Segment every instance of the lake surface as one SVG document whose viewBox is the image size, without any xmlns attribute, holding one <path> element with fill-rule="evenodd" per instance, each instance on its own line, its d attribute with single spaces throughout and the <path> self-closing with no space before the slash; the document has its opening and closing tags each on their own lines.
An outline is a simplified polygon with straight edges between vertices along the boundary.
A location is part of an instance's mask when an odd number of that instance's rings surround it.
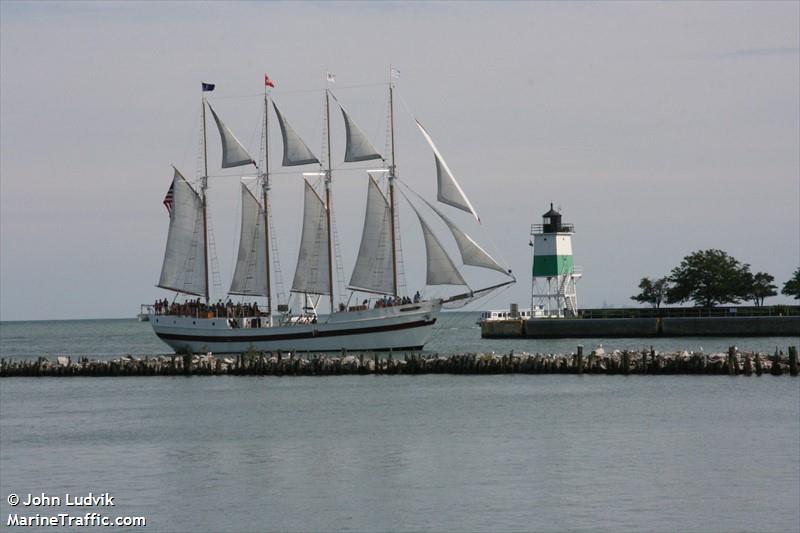
<svg viewBox="0 0 800 533">
<path fill-rule="evenodd" d="M 9 507 L 7 495 L 111 493 L 116 507 L 80 509 L 75 514 L 98 511 L 109 516 L 146 516 L 148 531 L 381 531 L 385 530 L 482 531 L 799 531 L 800 520 L 800 380 L 791 377 L 506 375 L 468 376 L 427 375 L 314 377 L 0 378 L 0 518 L 5 526 L 10 512 L 56 514 L 65 508 Z M 131 319 L 0 323 L 0 356 L 17 358 L 61 355 L 105 357 L 168 352 L 146 324 Z M 444 353 L 486 351 L 570 352 L 579 344 L 612 348 L 700 349 L 723 352 L 730 345 L 769 352 L 798 342 L 795 338 L 691 339 L 482 340 L 473 313 L 444 314 L 427 351 Z"/>
<path fill-rule="evenodd" d="M 4 522 L 10 511 L 7 494 L 111 493 L 117 502 L 110 515 L 147 516 L 147 531 L 373 531 L 377 530 L 562 531 L 797 531 L 800 526 L 800 392 L 796 377 L 604 376 L 539 375 L 479 376 L 422 376 L 348 376 L 328 378 L 223 377 L 161 378 L 20 378 L 0 380 L 0 514 Z"/>
</svg>

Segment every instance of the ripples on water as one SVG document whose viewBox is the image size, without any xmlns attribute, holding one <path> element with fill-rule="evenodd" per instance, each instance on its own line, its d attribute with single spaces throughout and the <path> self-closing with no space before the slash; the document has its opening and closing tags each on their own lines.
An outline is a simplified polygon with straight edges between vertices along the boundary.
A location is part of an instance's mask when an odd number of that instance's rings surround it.
<svg viewBox="0 0 800 533">
<path fill-rule="evenodd" d="M 348 376 L 329 378 L 254 377 L 10 379 L 0 381 L 0 516 L 8 517 L 7 493 L 111 492 L 117 500 L 116 514 L 147 515 L 151 531 L 370 530 L 416 530 L 797 531 L 800 470 L 800 396 L 797 379 L 787 377 L 507 376 Z"/>
<path fill-rule="evenodd" d="M 116 498 L 115 514 L 147 515 L 149 531 L 408 530 L 799 531 L 800 523 L 800 390 L 797 378 L 697 376 L 347 376 L 327 378 L 256 377 L 0 379 L 0 518 L 8 517 L 6 494 L 111 492 Z M 0 324 L 2 356 L 146 354 L 166 352 L 146 323 L 123 320 Z M 428 349 L 437 352 L 507 350 L 566 352 L 581 342 L 591 347 L 602 341 L 481 341 L 472 315 L 446 315 Z M 788 345 L 793 339 L 625 339 L 606 342 L 606 347 L 643 347 L 724 350 L 730 343 L 766 351 Z"/>
</svg>

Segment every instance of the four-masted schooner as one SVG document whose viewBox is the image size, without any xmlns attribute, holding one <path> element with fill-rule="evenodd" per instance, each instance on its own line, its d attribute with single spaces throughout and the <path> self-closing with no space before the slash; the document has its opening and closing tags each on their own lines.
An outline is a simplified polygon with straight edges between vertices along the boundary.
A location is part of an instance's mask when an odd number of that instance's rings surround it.
<svg viewBox="0 0 800 533">
<path fill-rule="evenodd" d="M 252 349 L 260 351 L 419 350 L 427 343 L 443 306 L 460 306 L 481 295 L 515 282 L 514 276 L 440 210 L 398 179 L 395 158 L 394 81 L 389 82 L 389 135 L 390 157 L 388 161 L 375 149 L 328 87 L 325 91 L 326 137 L 327 158 L 324 166 L 287 121 L 268 91 L 271 81 L 265 76 L 263 128 L 264 156 L 259 166 L 205 98 L 205 91 L 213 89 L 213 85 L 203 83 L 203 171 L 198 192 L 175 167 L 171 189 L 170 220 L 165 255 L 158 287 L 198 298 L 187 302 L 151 306 L 148 318 L 157 336 L 178 352 L 240 353 Z M 212 304 L 209 299 L 209 254 L 207 205 L 208 177 L 206 130 L 206 108 L 210 111 L 222 139 L 222 168 L 254 165 L 260 190 L 255 193 L 243 181 L 239 248 L 229 294 L 266 299 L 266 306 Z M 331 99 L 339 106 L 346 132 L 345 163 L 381 160 L 386 168 L 368 171 L 366 212 L 358 255 L 347 287 L 351 292 L 373 295 L 360 305 L 335 307 L 333 278 L 334 258 L 332 226 Z M 285 304 L 274 305 L 271 275 L 269 127 L 270 106 L 275 112 L 283 143 L 282 167 L 317 165 L 319 172 L 304 172 L 304 209 L 299 252 L 291 291 L 303 299 L 298 313 Z M 426 286 L 447 285 L 467 287 L 467 291 L 448 298 L 403 297 L 398 290 L 398 251 L 396 217 L 398 193 L 406 199 L 418 218 L 423 235 L 427 261 Z M 463 264 L 497 271 L 507 276 L 503 282 L 473 291 L 413 202 L 412 197 L 438 215 L 455 239 Z M 437 202 L 472 214 L 480 224 L 480 219 L 427 132 L 417 120 L 417 126 L 434 154 L 438 189 Z M 324 188 L 322 196 L 306 178 L 309 174 L 322 177 Z M 317 315 L 317 307 L 323 296 L 328 296 L 331 312 L 326 315 Z M 383 192 L 375 175 L 386 175 L 387 191 Z M 410 194 L 398 189 L 398 181 Z"/>
</svg>

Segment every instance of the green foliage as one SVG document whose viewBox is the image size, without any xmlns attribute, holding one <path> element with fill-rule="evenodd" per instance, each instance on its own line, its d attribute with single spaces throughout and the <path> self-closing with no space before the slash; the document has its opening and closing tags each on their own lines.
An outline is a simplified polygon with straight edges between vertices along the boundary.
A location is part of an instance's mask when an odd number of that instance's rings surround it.
<svg viewBox="0 0 800 533">
<path fill-rule="evenodd" d="M 788 296 L 794 296 L 795 299 L 800 299 L 800 267 L 798 267 L 793 274 L 792 278 L 791 278 L 784 283 L 781 293 Z"/>
<path fill-rule="evenodd" d="M 646 277 L 641 279 L 639 285 L 640 293 L 630 298 L 640 303 L 649 304 L 658 309 L 662 302 L 666 300 L 666 297 L 669 286 L 669 279 L 664 277 L 653 280 Z"/>
<path fill-rule="evenodd" d="M 749 269 L 749 265 L 743 264 L 723 251 L 715 249 L 709 249 L 695 252 L 685 257 L 680 264 L 671 271 L 669 278 L 671 285 L 667 291 L 667 303 L 676 303 L 691 300 L 698 306 L 705 307 L 712 307 L 719 304 L 738 303 L 744 298 L 748 297 L 749 282 L 752 276 Z"/>
<path fill-rule="evenodd" d="M 747 272 L 747 298 L 753 301 L 756 306 L 762 306 L 765 298 L 777 295 L 777 286 L 773 284 L 774 278 L 771 274 L 760 272 L 753 274 Z"/>
</svg>

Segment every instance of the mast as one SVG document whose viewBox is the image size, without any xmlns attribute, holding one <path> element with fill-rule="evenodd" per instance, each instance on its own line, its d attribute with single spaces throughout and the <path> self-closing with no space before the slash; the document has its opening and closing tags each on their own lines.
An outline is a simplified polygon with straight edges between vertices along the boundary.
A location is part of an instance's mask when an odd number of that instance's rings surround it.
<svg viewBox="0 0 800 533">
<path fill-rule="evenodd" d="M 389 187 L 390 217 L 391 219 L 391 243 L 392 261 L 393 283 L 393 294 L 396 298 L 398 294 L 397 279 L 396 239 L 395 220 L 395 206 L 394 181 L 396 176 L 395 153 L 394 118 L 393 105 L 393 92 L 394 86 L 391 80 L 392 79 L 391 66 L 390 68 L 389 97 L 390 125 L 390 135 L 391 149 L 390 172 L 388 177 Z"/>
<path fill-rule="evenodd" d="M 326 112 L 327 159 L 327 167 L 325 175 L 326 211 L 328 238 L 328 278 L 330 293 L 330 313 L 333 314 L 335 310 L 334 303 L 333 268 L 333 262 L 331 213 L 332 209 L 331 185 L 332 175 L 331 152 L 330 113 L 330 98 L 328 89 L 326 88 L 325 94 Z"/>
<path fill-rule="evenodd" d="M 263 204 L 265 236 L 265 260 L 266 286 L 267 292 L 266 296 L 267 302 L 267 313 L 269 317 L 270 326 L 272 321 L 272 301 L 270 271 L 269 215 L 268 211 L 269 207 L 268 199 L 270 186 L 269 185 L 269 139 L 268 128 L 269 100 L 268 89 L 265 84 L 264 107 L 264 124 L 265 150 L 264 169 L 262 175 L 262 182 Z"/>
<path fill-rule="evenodd" d="M 207 206 L 206 193 L 208 185 L 207 148 L 206 115 L 206 99 L 203 94 L 201 103 L 202 111 L 203 133 L 203 148 L 204 172 L 201 181 L 201 192 L 203 216 L 203 242 L 205 269 L 204 267 L 205 279 L 205 299 L 207 306 L 210 302 L 209 280 L 208 273 L 209 266 L 208 255 L 208 234 L 207 211 Z"/>
</svg>

